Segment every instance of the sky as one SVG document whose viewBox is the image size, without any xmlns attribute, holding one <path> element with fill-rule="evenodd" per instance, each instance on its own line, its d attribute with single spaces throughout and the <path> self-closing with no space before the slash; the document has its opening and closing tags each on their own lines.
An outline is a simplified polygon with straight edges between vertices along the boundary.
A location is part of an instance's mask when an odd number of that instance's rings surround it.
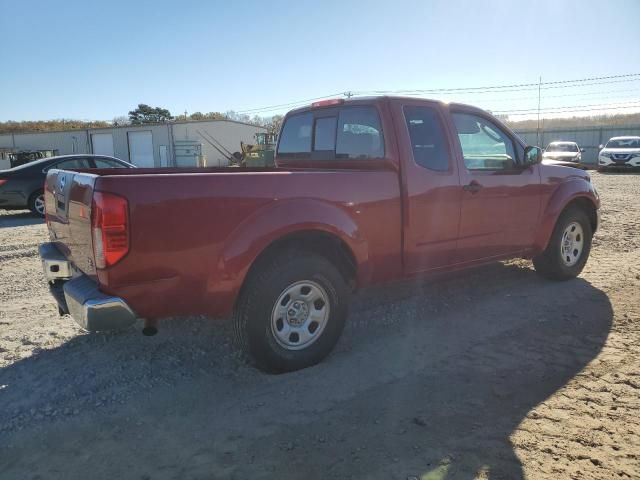
<svg viewBox="0 0 640 480">
<path fill-rule="evenodd" d="M 640 73 L 640 0 L 594 0 L 362 1 L 188 1 L 96 1 L 0 0 L 0 121 L 57 119 L 113 120 L 142 103 L 168 108 L 173 114 L 230 110 L 243 111 L 352 92 L 475 87 L 557 81 Z M 558 89 L 543 88 L 542 108 L 640 105 L 640 75 Z M 491 93 L 437 93 L 424 96 L 468 102 L 495 111 L 537 109 L 537 88 Z M 286 112 L 288 106 L 249 112 L 267 115 Z"/>
</svg>

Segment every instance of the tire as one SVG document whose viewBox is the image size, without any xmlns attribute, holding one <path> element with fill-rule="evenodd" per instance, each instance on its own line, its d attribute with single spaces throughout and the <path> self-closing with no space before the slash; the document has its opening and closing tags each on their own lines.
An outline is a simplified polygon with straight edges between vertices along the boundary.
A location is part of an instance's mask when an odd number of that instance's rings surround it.
<svg viewBox="0 0 640 480">
<path fill-rule="evenodd" d="M 37 216 L 41 217 L 45 217 L 44 191 L 40 190 L 33 193 L 29 198 L 28 203 L 28 207 L 31 212 Z"/>
<path fill-rule="evenodd" d="M 319 363 L 332 351 L 342 333 L 347 315 L 350 292 L 347 282 L 336 266 L 324 257 L 306 250 L 286 250 L 262 261 L 252 270 L 240 294 L 233 317 L 235 340 L 256 367 L 264 371 L 278 373 L 299 370 Z"/>
<path fill-rule="evenodd" d="M 593 233 L 589 218 L 585 211 L 577 207 L 570 207 L 560 215 L 548 244 L 544 252 L 538 256 L 533 258 L 533 263 L 537 273 L 546 278 L 554 280 L 567 280 L 577 277 L 583 269 L 589 256 Z"/>
</svg>

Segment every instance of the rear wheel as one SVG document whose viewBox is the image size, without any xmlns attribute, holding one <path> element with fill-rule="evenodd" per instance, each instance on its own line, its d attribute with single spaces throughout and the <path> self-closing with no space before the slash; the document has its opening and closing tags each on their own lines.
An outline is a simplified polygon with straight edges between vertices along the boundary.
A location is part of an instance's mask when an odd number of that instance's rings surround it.
<svg viewBox="0 0 640 480">
<path fill-rule="evenodd" d="M 36 215 L 41 217 L 45 217 L 45 210 L 44 193 L 41 189 L 40 191 L 34 192 L 30 197 L 28 201 L 28 208 Z"/>
<path fill-rule="evenodd" d="M 544 277 L 556 280 L 565 280 L 573 278 L 580 274 L 589 256 L 592 238 L 592 228 L 588 215 L 580 208 L 572 207 L 563 212 L 557 222 L 550 240 L 544 252 L 532 260 L 537 272 Z"/>
<path fill-rule="evenodd" d="M 349 289 L 344 278 L 336 267 L 325 258 L 312 252 L 292 250 L 280 253 L 256 266 L 244 286 L 234 313 L 234 329 L 236 340 L 257 367 L 265 371 L 278 372 L 293 371 L 311 366 L 319 362 L 329 354 L 337 342 L 344 327 L 348 307 Z"/>
</svg>

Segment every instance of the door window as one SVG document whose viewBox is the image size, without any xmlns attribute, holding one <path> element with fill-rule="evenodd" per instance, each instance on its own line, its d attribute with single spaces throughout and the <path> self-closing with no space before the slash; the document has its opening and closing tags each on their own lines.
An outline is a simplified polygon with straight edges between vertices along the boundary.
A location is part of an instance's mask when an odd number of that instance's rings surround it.
<svg viewBox="0 0 640 480">
<path fill-rule="evenodd" d="M 430 107 L 424 107 L 406 106 L 404 109 L 406 123 L 410 138 L 415 163 L 425 168 L 436 171 L 449 171 L 450 157 L 443 129 L 436 110 Z"/>
<path fill-rule="evenodd" d="M 514 168 L 517 162 L 513 141 L 510 137 L 493 123 L 479 116 L 463 113 L 453 113 L 452 115 L 462 150 L 465 165 L 468 170 L 508 170 Z"/>
</svg>

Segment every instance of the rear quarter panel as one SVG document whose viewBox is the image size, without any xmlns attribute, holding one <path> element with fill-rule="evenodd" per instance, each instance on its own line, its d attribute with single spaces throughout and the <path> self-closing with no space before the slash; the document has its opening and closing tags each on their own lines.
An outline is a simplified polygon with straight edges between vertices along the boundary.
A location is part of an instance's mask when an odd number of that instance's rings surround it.
<svg viewBox="0 0 640 480">
<path fill-rule="evenodd" d="M 129 199 L 131 230 L 130 252 L 122 261 L 109 269 L 97 271 L 102 290 L 123 297 L 140 316 L 150 318 L 188 314 L 227 315 L 233 307 L 238 292 L 253 261 L 272 242 L 289 233 L 307 230 L 319 230 L 334 234 L 349 246 L 358 264 L 362 284 L 395 277 L 401 274 L 400 254 L 401 236 L 400 201 L 397 173 L 392 170 L 366 171 L 362 170 L 320 171 L 281 171 L 111 176 L 96 178 L 96 189 L 116 193 Z"/>
</svg>

